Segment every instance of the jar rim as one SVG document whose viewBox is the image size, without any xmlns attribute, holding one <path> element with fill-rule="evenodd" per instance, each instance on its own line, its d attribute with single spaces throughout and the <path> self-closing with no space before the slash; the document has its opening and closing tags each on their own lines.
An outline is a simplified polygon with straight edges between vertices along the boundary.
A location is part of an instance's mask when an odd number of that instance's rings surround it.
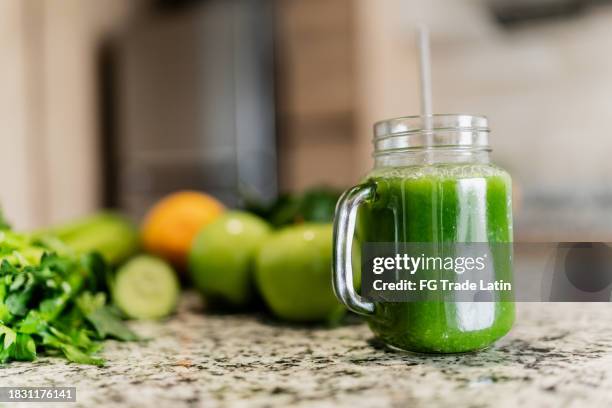
<svg viewBox="0 0 612 408">
<path fill-rule="evenodd" d="M 488 122 L 488 118 L 483 115 L 476 115 L 460 113 L 456 114 L 437 114 L 429 115 L 432 127 L 432 131 L 446 130 L 469 131 L 489 131 Z M 411 133 L 427 132 L 425 123 L 427 116 L 415 115 L 385 119 L 374 123 L 374 136 L 378 139 L 380 138 Z"/>
<path fill-rule="evenodd" d="M 388 153 L 407 150 L 437 148 L 453 148 L 490 150 L 488 139 L 489 130 L 487 117 L 481 115 L 459 114 L 435 114 L 428 116 L 409 116 L 393 118 L 379 121 L 374 124 L 374 140 L 375 154 Z"/>
</svg>

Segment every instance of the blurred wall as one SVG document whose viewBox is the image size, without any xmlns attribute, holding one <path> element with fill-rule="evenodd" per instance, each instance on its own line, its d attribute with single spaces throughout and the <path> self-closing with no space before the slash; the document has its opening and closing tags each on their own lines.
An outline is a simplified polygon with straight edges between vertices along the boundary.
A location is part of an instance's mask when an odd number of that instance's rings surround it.
<svg viewBox="0 0 612 408">
<path fill-rule="evenodd" d="M 609 52 L 612 35 L 612 7 L 605 5 L 588 9 L 583 15 L 565 19 L 533 22 L 509 29 L 499 26 L 488 11 L 486 2 L 481 0 L 446 1 L 442 0 L 358 0 L 356 8 L 357 75 L 359 154 L 360 172 L 370 167 L 371 123 L 380 119 L 418 113 L 418 77 L 414 30 L 418 23 L 427 22 L 432 33 L 433 85 L 434 111 L 438 113 L 479 113 L 489 116 L 492 132 L 493 159 L 512 173 L 518 192 L 517 221 L 519 236 L 536 236 L 543 239 L 553 236 L 570 239 L 596 237 L 600 239 L 609 238 L 612 227 L 612 161 L 609 157 L 612 147 L 607 121 L 612 114 L 612 56 Z"/>
<path fill-rule="evenodd" d="M 140 3 L 119 0 L 56 0 L 52 2 L 33 0 L 3 0 L 0 4 L 0 84 L 3 91 L 0 95 L 0 147 L 4 157 L 0 162 L 0 200 L 8 217 L 17 228 L 33 228 L 84 214 L 96 208 L 99 203 L 99 170 L 97 136 L 95 58 L 97 40 Z"/>
<path fill-rule="evenodd" d="M 0 151 L 2 155 L 0 162 L 0 200 L 3 204 L 5 212 L 9 213 L 21 225 L 27 226 L 30 215 L 33 211 L 33 204 L 29 198 L 34 193 L 30 182 L 34 180 L 33 169 L 27 165 L 27 154 L 31 149 L 29 145 L 27 114 L 28 109 L 25 64 L 26 56 L 31 47 L 27 40 L 27 34 L 24 18 L 25 11 L 22 3 L 18 0 L 0 2 L 0 57 L 2 61 L 0 65 L 0 124 Z"/>
<path fill-rule="evenodd" d="M 299 190 L 322 183 L 343 187 L 356 182 L 371 166 L 371 127 L 375 120 L 418 113 L 418 82 L 414 29 L 417 23 L 427 22 L 432 33 L 434 111 L 441 113 L 463 112 L 486 114 L 491 120 L 494 160 L 512 173 L 517 186 L 517 224 L 525 235 L 561 233 L 574 239 L 598 231 L 609 237 L 612 226 L 612 142 L 606 121 L 612 110 L 612 55 L 608 52 L 611 39 L 612 7 L 604 3 L 572 18 L 532 22 L 508 29 L 497 24 L 489 11 L 486 0 L 278 0 L 276 34 L 279 170 L 282 190 Z M 145 0 L 53 0 L 5 0 L 0 3 L 0 147 L 3 157 L 0 161 L 0 201 L 18 228 L 31 228 L 68 219 L 88 212 L 100 206 L 100 174 L 95 59 L 99 40 L 117 30 Z"/>
<path fill-rule="evenodd" d="M 276 35 L 278 140 L 279 180 L 281 190 L 299 191 L 312 186 L 329 185 L 343 188 L 357 181 L 357 158 L 354 151 L 357 136 L 354 131 L 355 102 L 354 97 L 355 83 L 353 59 L 354 45 L 354 0 L 280 0 L 276 2 L 277 31 Z"/>
</svg>

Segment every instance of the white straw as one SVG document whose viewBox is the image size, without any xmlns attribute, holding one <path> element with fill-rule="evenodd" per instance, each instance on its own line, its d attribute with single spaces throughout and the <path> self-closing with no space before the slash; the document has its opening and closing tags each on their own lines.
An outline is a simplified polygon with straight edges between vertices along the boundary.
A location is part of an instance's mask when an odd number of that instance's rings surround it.
<svg viewBox="0 0 612 408">
<path fill-rule="evenodd" d="M 432 122 L 432 95 L 431 72 L 431 64 L 430 51 L 429 34 L 427 26 L 421 24 L 418 29 L 418 38 L 420 77 L 421 115 L 424 122 L 424 127 L 426 131 L 431 131 L 433 127 Z"/>
</svg>

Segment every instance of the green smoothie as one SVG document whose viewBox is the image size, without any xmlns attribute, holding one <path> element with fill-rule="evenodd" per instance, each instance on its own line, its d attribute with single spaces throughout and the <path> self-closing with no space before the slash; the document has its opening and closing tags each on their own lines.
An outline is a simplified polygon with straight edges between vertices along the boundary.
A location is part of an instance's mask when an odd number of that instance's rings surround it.
<svg viewBox="0 0 612 408">
<path fill-rule="evenodd" d="M 511 186 L 510 176 L 504 171 L 489 164 L 439 164 L 435 165 L 377 169 L 369 175 L 365 183 L 374 185 L 375 197 L 361 205 L 357 220 L 357 237 L 362 242 L 466 243 L 475 242 L 512 243 Z M 456 302 L 424 301 L 400 303 L 376 303 L 374 315 L 369 320 L 370 327 L 377 336 L 390 346 L 405 350 L 428 353 L 453 353 L 470 351 L 485 348 L 506 334 L 514 322 L 514 304 L 510 302 Z M 511 258 L 495 260 L 495 278 L 511 280 Z"/>
</svg>

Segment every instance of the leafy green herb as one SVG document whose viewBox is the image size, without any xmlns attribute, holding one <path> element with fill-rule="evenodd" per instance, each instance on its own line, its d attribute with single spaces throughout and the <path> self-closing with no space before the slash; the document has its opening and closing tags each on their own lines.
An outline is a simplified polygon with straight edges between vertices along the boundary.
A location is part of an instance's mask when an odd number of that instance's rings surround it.
<svg viewBox="0 0 612 408">
<path fill-rule="evenodd" d="M 82 364 L 94 365 L 99 366 L 104 366 L 105 363 L 103 359 L 99 358 L 93 357 L 85 352 L 74 346 L 69 344 L 62 344 L 61 347 L 62 350 L 67 359 L 74 362 Z"/>
<path fill-rule="evenodd" d="M 139 338 L 123 324 L 120 317 L 108 306 L 105 293 L 98 291 L 105 287 L 108 267 L 101 256 L 95 254 L 77 255 L 59 241 L 50 237 L 38 238 L 10 231 L 0 216 L 0 364 L 12 361 L 32 361 L 41 353 L 52 355 L 62 354 L 71 362 L 102 366 L 105 361 L 93 355 L 101 349 L 101 341 L 107 338 L 129 341 Z"/>
<path fill-rule="evenodd" d="M 336 203 L 340 196 L 340 192 L 330 188 L 322 187 L 309 189 L 301 195 L 285 194 L 280 196 L 272 203 L 267 205 L 253 201 L 247 200 L 246 209 L 251 212 L 265 219 L 271 224 L 276 227 L 280 227 L 297 223 L 306 222 L 312 222 L 327 223 L 333 221 Z"/>
<path fill-rule="evenodd" d="M 77 299 L 77 305 L 87 320 L 95 329 L 99 338 L 104 338 L 111 337 L 119 340 L 128 341 L 138 340 L 138 337 L 130 330 L 126 326 L 122 324 L 117 313 L 110 306 L 106 305 L 106 297 L 104 293 L 99 293 L 95 295 L 87 292 Z"/>
</svg>

